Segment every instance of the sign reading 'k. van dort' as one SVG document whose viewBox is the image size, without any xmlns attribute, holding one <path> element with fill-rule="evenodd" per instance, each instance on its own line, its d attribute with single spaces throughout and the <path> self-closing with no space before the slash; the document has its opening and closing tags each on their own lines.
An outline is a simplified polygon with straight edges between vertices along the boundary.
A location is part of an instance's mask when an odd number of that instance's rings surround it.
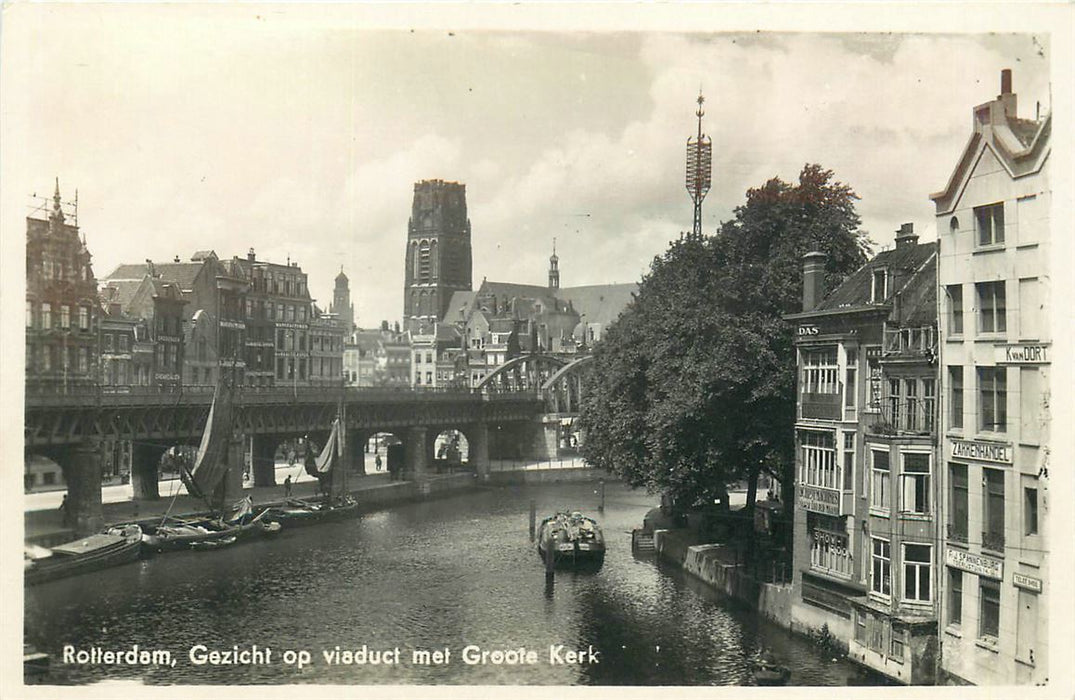
<svg viewBox="0 0 1075 700">
<path fill-rule="evenodd" d="M 990 442 L 950 439 L 951 457 L 955 459 L 961 458 L 1004 464 L 1012 464 L 1013 460 L 1011 444 Z"/>
<path fill-rule="evenodd" d="M 998 580 L 1003 579 L 1003 562 L 998 560 L 973 554 L 960 549 L 948 548 L 946 552 L 946 563 L 950 566 L 966 571 Z"/>
<path fill-rule="evenodd" d="M 1019 343 L 1019 344 L 994 345 L 995 353 L 995 360 L 997 364 L 1049 364 L 1049 345 L 1037 343 Z"/>
<path fill-rule="evenodd" d="M 840 515 L 840 492 L 836 490 L 800 484 L 798 488 L 798 502 L 805 510 L 830 515 Z"/>
</svg>

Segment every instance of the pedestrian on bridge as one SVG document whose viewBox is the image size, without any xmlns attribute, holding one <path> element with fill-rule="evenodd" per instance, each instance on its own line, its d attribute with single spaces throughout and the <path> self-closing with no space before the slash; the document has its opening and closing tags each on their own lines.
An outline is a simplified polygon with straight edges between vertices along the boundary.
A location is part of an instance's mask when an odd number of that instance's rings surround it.
<svg viewBox="0 0 1075 700">
<path fill-rule="evenodd" d="M 285 479 L 284 484 L 285 498 L 290 498 L 292 493 L 292 482 L 291 477 L 289 474 Z"/>
<path fill-rule="evenodd" d="M 375 458 L 375 465 L 376 471 L 381 471 L 382 467 L 382 461 L 381 457 L 378 453 Z"/>
<path fill-rule="evenodd" d="M 59 508 L 62 515 L 62 523 L 63 527 L 69 527 L 71 520 L 67 494 L 65 493 Z"/>
</svg>

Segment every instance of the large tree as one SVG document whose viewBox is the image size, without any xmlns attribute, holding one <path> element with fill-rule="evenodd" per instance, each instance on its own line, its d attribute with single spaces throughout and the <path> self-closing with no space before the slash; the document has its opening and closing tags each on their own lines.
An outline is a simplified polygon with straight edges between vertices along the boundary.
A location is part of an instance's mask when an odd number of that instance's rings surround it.
<svg viewBox="0 0 1075 700">
<path fill-rule="evenodd" d="M 869 246 L 853 204 L 858 195 L 818 165 L 806 165 L 795 186 L 775 178 L 747 192 L 746 201 L 713 237 L 684 234 L 653 262 L 633 301 L 595 349 L 594 369 L 580 419 L 587 435 L 582 451 L 589 462 L 621 475 L 628 483 L 667 493 L 686 505 L 727 501 L 726 485 L 746 478 L 750 484 L 748 503 L 752 504 L 759 472 L 766 469 L 790 487 L 793 455 L 795 365 L 792 327 L 782 316 L 801 309 L 802 255 L 815 249 L 827 254 L 826 283 L 828 290 L 865 262 Z"/>
</svg>

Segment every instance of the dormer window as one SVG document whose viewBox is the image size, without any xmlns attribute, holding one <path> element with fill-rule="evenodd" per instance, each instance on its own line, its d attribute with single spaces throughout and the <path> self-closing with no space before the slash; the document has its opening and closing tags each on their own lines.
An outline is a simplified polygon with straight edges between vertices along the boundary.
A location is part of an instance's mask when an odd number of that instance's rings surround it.
<svg viewBox="0 0 1075 700">
<path fill-rule="evenodd" d="M 871 301 L 873 303 L 883 303 L 886 299 L 888 295 L 888 272 L 887 268 L 881 268 L 873 270 Z"/>
</svg>

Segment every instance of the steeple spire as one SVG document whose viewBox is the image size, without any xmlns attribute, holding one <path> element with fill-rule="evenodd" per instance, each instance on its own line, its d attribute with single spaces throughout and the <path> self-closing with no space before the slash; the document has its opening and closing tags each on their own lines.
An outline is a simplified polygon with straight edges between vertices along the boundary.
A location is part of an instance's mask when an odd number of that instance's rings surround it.
<svg viewBox="0 0 1075 700">
<path fill-rule="evenodd" d="M 559 259 L 556 253 L 556 240 L 554 236 L 553 245 L 553 252 L 550 258 L 550 264 L 548 276 L 548 285 L 550 289 L 559 289 L 559 278 L 558 261 Z"/>
</svg>

